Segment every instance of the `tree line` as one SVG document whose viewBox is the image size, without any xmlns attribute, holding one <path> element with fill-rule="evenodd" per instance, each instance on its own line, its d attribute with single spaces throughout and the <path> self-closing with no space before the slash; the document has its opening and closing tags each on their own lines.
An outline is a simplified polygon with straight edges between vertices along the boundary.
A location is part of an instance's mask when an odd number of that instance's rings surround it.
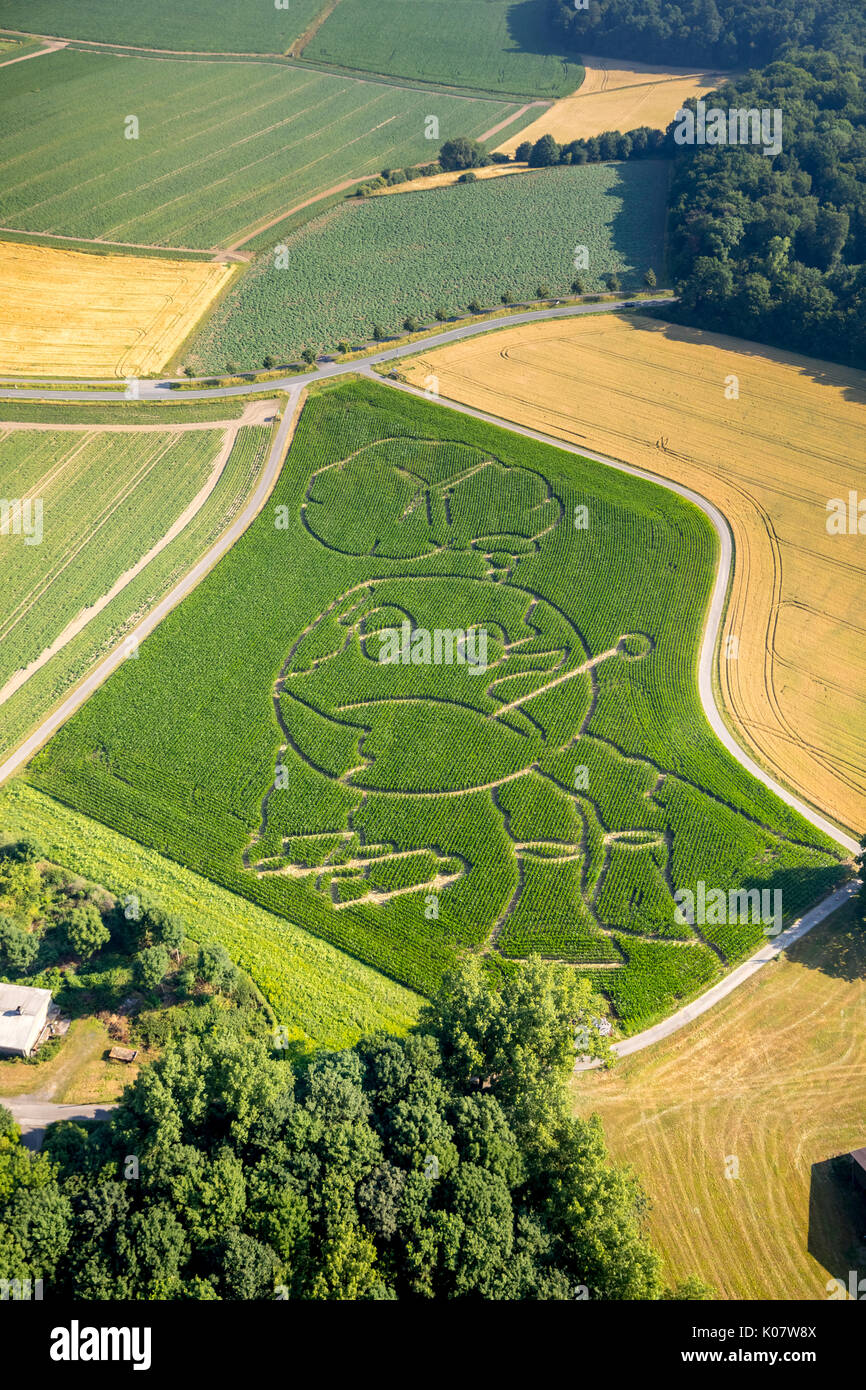
<svg viewBox="0 0 866 1390">
<path fill-rule="evenodd" d="M 709 106 L 782 110 L 784 148 L 772 159 L 755 146 L 682 146 L 676 152 L 669 204 L 669 265 L 681 298 L 679 316 L 690 323 L 866 368 L 866 104 L 862 70 L 827 53 L 804 52 L 727 84 L 706 101 Z"/>
</svg>

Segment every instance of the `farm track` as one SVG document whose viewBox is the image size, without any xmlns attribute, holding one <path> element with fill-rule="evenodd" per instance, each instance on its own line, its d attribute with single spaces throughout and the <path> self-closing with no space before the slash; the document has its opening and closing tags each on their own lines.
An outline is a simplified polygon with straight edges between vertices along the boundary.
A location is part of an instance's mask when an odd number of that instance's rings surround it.
<svg viewBox="0 0 866 1390">
<path fill-rule="evenodd" d="M 719 509 L 695 491 L 653 473 L 459 403 L 440 398 L 438 404 L 577 456 L 586 457 L 631 476 L 647 479 L 697 505 L 711 521 L 721 544 L 716 579 L 706 617 L 699 664 L 699 695 L 707 719 L 722 744 L 750 774 L 811 823 L 850 852 L 857 850 L 856 842 L 782 786 L 757 765 L 732 737 L 715 703 L 712 679 L 713 662 L 732 571 L 733 549 L 731 530 Z M 424 391 L 377 375 L 375 367 L 441 344 L 516 324 L 586 313 L 614 311 L 621 306 L 608 304 L 528 311 L 489 323 L 465 325 L 425 340 L 382 351 L 358 363 L 326 363 L 299 383 L 290 379 L 274 383 L 274 390 L 288 390 L 291 403 L 270 454 L 266 471 L 253 500 L 229 532 L 141 625 L 150 631 L 200 579 L 233 542 L 263 504 L 277 477 L 284 450 L 297 415 L 306 384 L 358 373 L 422 399 Z M 671 1019 L 628 1040 L 630 1052 L 661 1037 L 690 1021 L 837 908 L 854 891 L 850 882 L 820 902 L 798 922 Z M 22 767 L 43 743 L 74 713 L 120 662 L 115 652 L 91 674 L 0 768 L 0 783 Z M 238 387 L 195 390 L 186 394 L 189 400 L 248 394 L 256 390 L 255 382 Z M 52 391 L 3 391 L 0 396 L 9 399 L 81 399 L 74 392 Z M 142 383 L 142 400 L 165 400 L 172 388 L 164 383 Z M 513 778 L 507 776 L 490 785 L 490 791 Z M 107 393 L 94 393 L 92 399 L 113 398 Z"/>
<path fill-rule="evenodd" d="M 33 51 L 0 61 L 0 68 L 8 66 L 52 53 L 63 49 L 67 44 L 67 40 L 51 40 L 46 42 L 46 46 Z"/>
<path fill-rule="evenodd" d="M 296 384 L 290 390 L 283 416 L 258 483 L 242 510 L 220 537 L 187 573 L 131 631 L 118 646 L 93 668 L 0 766 L 0 785 L 21 769 L 38 750 L 86 701 L 126 658 L 129 643 L 143 640 L 182 599 L 191 592 L 248 527 L 264 505 L 277 480 L 286 450 L 293 434 L 300 406 L 302 388 Z"/>
<path fill-rule="evenodd" d="M 220 448 L 214 459 L 209 476 L 199 491 L 162 537 L 133 565 L 120 576 L 108 591 L 69 622 L 51 644 L 23 669 L 19 669 L 0 689 L 0 706 L 13 696 L 32 676 L 65 647 L 137 577 L 184 529 L 202 509 L 219 481 L 242 428 L 242 417 L 225 428 Z M 82 542 L 78 550 L 65 559 L 63 568 L 74 560 L 78 553 L 93 542 L 96 531 L 105 521 L 101 521 Z M 60 571 L 56 571 L 47 580 L 44 590 L 35 596 L 34 602 L 45 593 Z M 93 434 L 110 431 L 111 427 L 97 427 Z M 166 450 L 173 444 L 175 432 L 171 430 Z M 22 619 L 31 605 L 15 618 L 15 624 Z M 161 454 L 150 461 L 152 467 L 160 460 Z M 92 436 L 86 435 L 85 445 Z M 150 431 L 153 427 L 140 427 Z"/>
<path fill-rule="evenodd" d="M 314 72 L 327 76 L 337 76 L 347 81 L 366 82 L 414 92 L 425 91 L 432 95 L 441 94 L 471 101 L 512 102 L 516 103 L 528 100 L 526 93 L 492 91 L 488 88 L 470 88 L 450 86 L 446 83 L 422 79 L 411 79 L 304 59 L 300 60 L 290 53 L 257 53 L 234 51 L 172 50 L 28 33 L 24 31 L 6 30 L 18 37 L 37 39 L 79 52 L 95 51 L 118 56 L 133 56 L 158 61 L 219 62 L 276 65 L 296 70 Z M 544 99 L 544 104 L 551 105 L 556 98 Z"/>
</svg>

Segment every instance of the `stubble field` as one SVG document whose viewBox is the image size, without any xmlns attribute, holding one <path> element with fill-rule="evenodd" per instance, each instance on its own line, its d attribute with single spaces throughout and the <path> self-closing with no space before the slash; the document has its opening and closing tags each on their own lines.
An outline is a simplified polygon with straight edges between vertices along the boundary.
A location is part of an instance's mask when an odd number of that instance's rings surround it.
<svg viewBox="0 0 866 1390">
<path fill-rule="evenodd" d="M 203 261 L 93 254 L 0 240 L 0 373 L 37 376 L 136 377 L 159 371 L 171 357 L 233 274 L 234 266 Z"/>
<path fill-rule="evenodd" d="M 717 676 L 730 724 L 763 764 L 836 822 L 860 835 L 866 827 L 866 631 L 861 609 L 866 583 L 866 554 L 861 534 L 828 534 L 827 502 L 846 498 L 862 482 L 865 374 L 727 338 L 642 318 L 605 315 L 521 327 L 425 353 L 400 369 L 417 386 L 435 373 L 442 394 L 685 483 L 719 505 L 733 529 L 736 555 Z"/>
<path fill-rule="evenodd" d="M 581 1114 L 599 1113 L 614 1158 L 633 1165 L 651 1200 L 650 1229 L 672 1279 L 697 1274 L 727 1299 L 827 1299 L 837 1278 L 847 1287 L 851 1270 L 866 1272 L 862 1203 L 855 1200 L 843 1155 L 863 1143 L 863 1116 L 866 1105 L 866 1046 L 858 1026 L 866 1000 L 864 937 L 850 907 L 817 928 L 687 1030 L 621 1062 L 609 1074 L 583 1073 L 572 1084 L 575 1109 Z"/>
</svg>

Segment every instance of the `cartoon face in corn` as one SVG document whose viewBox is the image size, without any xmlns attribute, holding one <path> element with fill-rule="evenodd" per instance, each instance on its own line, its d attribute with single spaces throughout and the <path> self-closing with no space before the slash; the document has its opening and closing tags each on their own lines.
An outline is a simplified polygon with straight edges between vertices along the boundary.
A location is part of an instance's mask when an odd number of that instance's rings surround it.
<svg viewBox="0 0 866 1390">
<path fill-rule="evenodd" d="M 667 845 L 651 824 L 620 832 L 606 832 L 572 768 L 597 700 L 600 668 L 649 656 L 653 639 L 630 632 L 594 656 L 572 619 L 534 587 L 533 562 L 542 538 L 566 523 L 566 509 L 543 476 L 478 455 L 445 460 L 430 447 L 423 474 L 406 446 L 419 442 L 398 440 L 388 467 L 377 458 L 371 487 L 369 450 L 321 470 L 310 478 L 303 509 L 304 523 L 325 550 L 370 558 L 380 571 L 342 592 L 298 634 L 275 683 L 272 706 L 282 737 L 271 785 L 263 797 L 261 822 L 243 857 L 247 871 L 305 881 L 337 911 L 381 910 L 394 899 L 411 896 L 445 916 L 464 879 L 480 870 L 472 834 L 460 834 L 470 806 L 495 822 L 500 874 L 514 882 L 490 931 L 490 948 L 526 894 L 524 862 L 533 860 L 533 880 L 559 875 L 567 889 L 555 911 L 575 917 L 597 955 L 622 960 L 596 920 L 592 904 L 612 848 L 621 841 L 647 853 L 661 882 L 667 862 Z M 295 824 L 292 792 L 311 779 L 322 779 L 322 802 L 339 790 L 334 817 L 314 832 Z M 532 801 L 557 803 L 567 830 L 561 841 L 533 831 Z M 407 834 L 394 818 L 411 806 L 418 826 Z M 601 852 L 588 872 L 586 844 L 589 835 L 599 838 Z"/>
</svg>

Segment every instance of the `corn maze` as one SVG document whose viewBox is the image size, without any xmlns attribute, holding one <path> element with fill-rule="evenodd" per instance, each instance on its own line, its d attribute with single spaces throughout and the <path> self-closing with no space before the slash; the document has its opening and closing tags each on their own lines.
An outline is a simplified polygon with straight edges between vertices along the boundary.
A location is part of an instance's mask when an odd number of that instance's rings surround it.
<svg viewBox="0 0 866 1390">
<path fill-rule="evenodd" d="M 715 536 L 702 512 L 662 489 L 366 382 L 331 390 L 307 402 L 274 496 L 255 524 L 214 571 L 33 761 L 29 778 L 43 790 L 302 926 L 415 989 L 429 993 L 460 952 L 479 952 L 495 972 L 513 970 L 532 952 L 592 973 L 627 1031 L 675 1007 L 757 946 L 765 933 L 760 921 L 684 923 L 674 894 L 697 885 L 781 890 L 788 920 L 842 875 L 832 844 L 748 776 L 716 741 L 703 717 L 696 690 L 696 658 L 716 561 Z"/>
</svg>

